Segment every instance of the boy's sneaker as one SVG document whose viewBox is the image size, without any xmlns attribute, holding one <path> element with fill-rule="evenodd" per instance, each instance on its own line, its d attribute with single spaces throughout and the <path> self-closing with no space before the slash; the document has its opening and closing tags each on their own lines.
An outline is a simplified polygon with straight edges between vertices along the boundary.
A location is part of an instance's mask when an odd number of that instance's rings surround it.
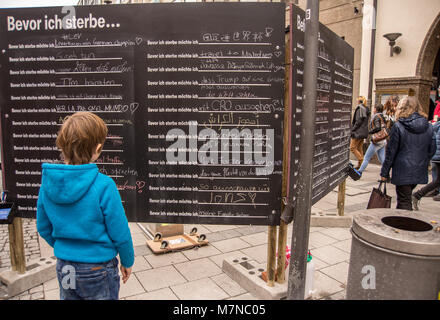
<svg viewBox="0 0 440 320">
<path fill-rule="evenodd" d="M 440 194 L 439 194 L 435 196 L 433 198 L 434 201 L 440 201 Z"/>
<path fill-rule="evenodd" d="M 412 196 L 412 202 L 414 210 L 418 211 L 419 209 L 420 199 L 417 199 L 413 194 Z"/>
</svg>

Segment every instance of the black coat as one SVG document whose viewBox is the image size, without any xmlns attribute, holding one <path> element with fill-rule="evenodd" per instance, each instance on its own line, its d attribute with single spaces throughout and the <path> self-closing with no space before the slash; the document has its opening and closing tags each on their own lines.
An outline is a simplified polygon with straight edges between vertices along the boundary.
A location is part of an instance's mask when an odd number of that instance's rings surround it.
<svg viewBox="0 0 440 320">
<path fill-rule="evenodd" d="M 362 104 L 359 104 L 355 110 L 352 122 L 352 130 L 351 137 L 353 138 L 360 139 L 364 139 L 368 137 L 368 124 L 370 112 L 369 109 Z"/>
<path fill-rule="evenodd" d="M 432 125 L 423 117 L 417 113 L 414 113 L 407 118 L 402 118 L 397 121 L 392 128 L 390 134 L 390 138 L 387 144 L 385 155 L 385 160 L 381 169 L 381 177 L 389 178 L 389 173 L 392 167 L 392 175 L 391 182 L 395 185 L 427 184 L 428 180 L 428 165 L 429 161 L 436 151 L 436 143 Z"/>
</svg>

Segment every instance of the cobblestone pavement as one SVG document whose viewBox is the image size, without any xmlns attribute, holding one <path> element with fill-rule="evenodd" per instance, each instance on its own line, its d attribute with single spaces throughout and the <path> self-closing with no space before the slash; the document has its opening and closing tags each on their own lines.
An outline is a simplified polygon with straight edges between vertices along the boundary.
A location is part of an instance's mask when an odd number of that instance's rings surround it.
<svg viewBox="0 0 440 320">
<path fill-rule="evenodd" d="M 30 260 L 35 259 L 40 257 L 40 250 L 39 239 L 35 223 L 35 219 L 31 219 L 23 218 L 23 236 L 25 247 L 25 252 L 26 260 Z M 8 225 L 0 225 L 0 273 L 6 269 L 10 268 L 11 264 L 10 260 L 9 239 Z"/>
<path fill-rule="evenodd" d="M 260 263 L 267 262 L 267 243 L 268 235 L 266 226 L 208 225 L 184 225 L 185 232 L 189 232 L 194 226 L 198 228 L 198 232 L 206 234 L 209 245 L 196 249 L 158 255 L 153 254 L 146 244 L 147 237 L 137 223 L 129 223 L 134 244 L 136 257 L 132 275 L 126 284 L 121 284 L 120 299 L 135 300 L 161 300 L 165 299 L 180 300 L 201 300 L 214 299 L 219 300 L 230 299 L 253 300 L 257 299 L 221 270 L 223 261 L 226 257 L 245 255 Z M 315 264 L 313 299 L 339 300 L 345 298 L 345 289 L 347 281 L 351 244 L 350 228 L 310 227 L 309 245 Z M 349 216 L 354 212 L 366 208 L 372 188 L 377 187 L 380 167 L 371 163 L 358 182 L 347 178 L 345 214 Z M 54 275 L 54 279 L 9 299 L 14 300 L 59 300 L 58 282 Z M 27 257 L 40 257 L 37 247 L 38 239 L 35 228 L 35 220 L 24 219 L 26 250 Z M 334 215 L 337 211 L 337 188 L 312 207 L 312 215 Z M 0 244 L 3 269 L 8 264 L 9 248 L 7 241 L 7 228 L 0 227 Z M 424 197 L 420 208 L 439 215 L 439 203 Z M 45 258 L 54 255 L 50 247 L 47 251 L 47 244 L 40 238 L 40 252 Z M 392 208 L 396 205 L 395 187 L 391 186 L 388 190 L 389 195 L 393 197 Z M 288 244 L 291 244 L 292 225 L 288 226 Z"/>
</svg>

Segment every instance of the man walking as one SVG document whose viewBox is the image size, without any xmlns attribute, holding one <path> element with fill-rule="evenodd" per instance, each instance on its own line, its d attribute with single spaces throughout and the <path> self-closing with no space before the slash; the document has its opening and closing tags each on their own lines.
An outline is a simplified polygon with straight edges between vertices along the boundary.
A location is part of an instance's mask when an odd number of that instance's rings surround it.
<svg viewBox="0 0 440 320">
<path fill-rule="evenodd" d="M 364 139 L 368 137 L 368 121 L 370 113 L 369 109 L 366 106 L 366 100 L 363 96 L 359 96 L 357 100 L 358 104 L 353 116 L 352 125 L 352 129 L 350 147 L 350 151 L 354 154 L 358 161 L 358 165 L 354 168 L 359 169 L 363 161 L 364 156 L 363 147 Z"/>
</svg>

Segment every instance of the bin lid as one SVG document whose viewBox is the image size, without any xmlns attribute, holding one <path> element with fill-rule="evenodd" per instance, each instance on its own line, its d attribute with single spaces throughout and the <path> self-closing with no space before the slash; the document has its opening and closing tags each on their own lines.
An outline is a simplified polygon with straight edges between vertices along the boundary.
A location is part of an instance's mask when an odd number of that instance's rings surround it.
<svg viewBox="0 0 440 320">
<path fill-rule="evenodd" d="M 411 211 L 395 209 L 369 209 L 357 212 L 359 213 L 353 216 L 352 232 L 361 239 L 365 241 L 381 247 L 387 249 L 403 253 L 425 256 L 440 256 L 440 213 L 437 215 L 425 212 Z"/>
</svg>

